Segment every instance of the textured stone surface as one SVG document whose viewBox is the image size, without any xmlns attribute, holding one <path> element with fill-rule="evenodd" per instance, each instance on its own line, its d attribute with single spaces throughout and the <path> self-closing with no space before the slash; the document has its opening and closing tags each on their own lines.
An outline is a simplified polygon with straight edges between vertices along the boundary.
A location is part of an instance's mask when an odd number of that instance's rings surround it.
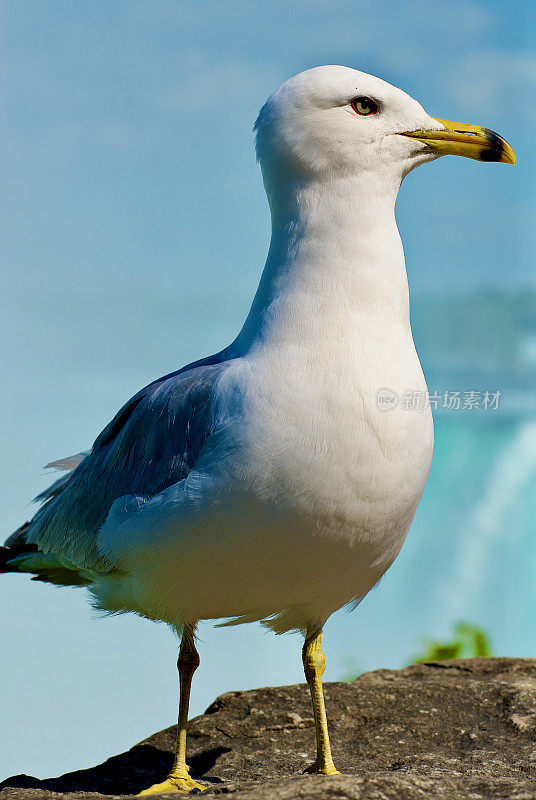
<svg viewBox="0 0 536 800">
<path fill-rule="evenodd" d="M 203 715 L 190 722 L 189 755 L 192 776 L 204 783 L 211 793 L 231 794 L 238 800 L 316 800 L 336 798 L 367 800 L 444 798 L 536 800 L 536 659 L 507 659 L 494 658 L 436 662 L 395 671 L 381 670 L 363 675 L 354 682 L 327 684 L 325 689 L 335 763 L 344 775 L 328 777 L 301 775 L 314 756 L 314 732 L 307 688 L 303 685 L 224 694 L 216 700 Z M 24 775 L 5 780 L 0 798 L 45 800 L 132 794 L 165 777 L 172 760 L 175 729 L 170 727 L 95 768 L 41 781 Z"/>
</svg>

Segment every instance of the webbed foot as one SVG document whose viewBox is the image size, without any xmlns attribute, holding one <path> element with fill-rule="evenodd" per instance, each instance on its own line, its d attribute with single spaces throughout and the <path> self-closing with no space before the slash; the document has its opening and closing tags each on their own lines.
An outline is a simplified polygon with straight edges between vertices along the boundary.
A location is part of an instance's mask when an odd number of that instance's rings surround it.
<svg viewBox="0 0 536 800">
<path fill-rule="evenodd" d="M 192 779 L 189 775 L 177 776 L 170 775 L 165 781 L 155 784 L 140 792 L 138 796 L 145 796 L 169 793 L 198 794 L 205 791 L 205 788 Z"/>
</svg>

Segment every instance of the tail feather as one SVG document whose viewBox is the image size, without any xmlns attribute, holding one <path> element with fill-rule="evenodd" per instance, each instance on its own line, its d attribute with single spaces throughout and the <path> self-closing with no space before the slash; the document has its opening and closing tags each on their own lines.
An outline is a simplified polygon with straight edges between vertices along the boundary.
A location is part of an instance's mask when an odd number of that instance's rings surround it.
<svg viewBox="0 0 536 800">
<path fill-rule="evenodd" d="M 11 561 L 23 555 L 35 553 L 39 550 L 36 544 L 26 542 L 25 535 L 30 525 L 27 521 L 15 531 L 6 541 L 4 545 L 0 547 L 0 572 L 9 572 L 18 571 L 18 569 L 11 566 Z"/>
<path fill-rule="evenodd" d="M 0 573 L 15 572 L 33 573 L 32 580 L 48 582 L 60 586 L 84 586 L 93 582 L 93 576 L 88 572 L 78 567 L 58 554 L 41 552 L 35 543 L 27 542 L 27 535 L 32 522 L 26 522 L 10 535 L 3 546 L 0 546 Z M 57 496 L 67 484 L 71 478 L 73 472 L 86 456 L 88 452 L 82 452 L 75 455 L 48 464 L 46 468 L 53 468 L 60 471 L 67 471 L 66 475 L 62 476 L 35 498 L 36 502 L 44 502 Z"/>
<path fill-rule="evenodd" d="M 31 523 L 26 522 L 15 531 L 6 541 L 4 546 L 0 546 L 0 573 L 16 572 L 33 573 L 32 580 L 47 582 L 60 586 L 86 586 L 92 582 L 92 576 L 61 557 L 52 553 L 46 554 L 40 551 L 37 545 L 26 541 L 25 535 Z"/>
</svg>

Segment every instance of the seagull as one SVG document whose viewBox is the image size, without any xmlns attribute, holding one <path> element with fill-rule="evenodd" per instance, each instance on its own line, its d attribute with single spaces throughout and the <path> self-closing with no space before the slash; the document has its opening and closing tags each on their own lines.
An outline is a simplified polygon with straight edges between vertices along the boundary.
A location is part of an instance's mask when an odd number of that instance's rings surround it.
<svg viewBox="0 0 536 800">
<path fill-rule="evenodd" d="M 314 715 L 317 755 L 309 771 L 326 775 L 337 774 L 331 754 L 322 684 L 325 665 L 321 630 L 332 613 L 346 605 L 357 605 L 393 563 L 404 542 L 426 482 L 433 451 L 433 423 L 429 403 L 410 410 L 397 401 L 407 390 L 426 396 L 426 385 L 412 336 L 404 254 L 395 219 L 395 201 L 403 178 L 415 167 L 445 154 L 515 164 L 515 153 L 505 140 L 486 128 L 433 118 L 412 96 L 378 78 L 344 66 L 322 66 L 300 73 L 283 84 L 264 104 L 255 123 L 256 149 L 271 212 L 272 232 L 266 264 L 248 316 L 236 339 L 227 347 L 150 383 L 129 400 L 99 435 L 91 450 L 50 464 L 66 473 L 36 498 L 42 504 L 33 517 L 9 537 L 1 551 L 0 571 L 31 573 L 38 580 L 58 585 L 87 587 L 98 610 L 133 613 L 169 624 L 181 638 L 178 661 L 180 692 L 176 756 L 169 777 L 140 793 L 199 792 L 205 788 L 192 779 L 186 761 L 186 736 L 191 679 L 199 663 L 194 630 L 199 620 L 224 620 L 224 625 L 259 621 L 278 634 L 297 630 L 304 634 L 302 657 Z"/>
</svg>

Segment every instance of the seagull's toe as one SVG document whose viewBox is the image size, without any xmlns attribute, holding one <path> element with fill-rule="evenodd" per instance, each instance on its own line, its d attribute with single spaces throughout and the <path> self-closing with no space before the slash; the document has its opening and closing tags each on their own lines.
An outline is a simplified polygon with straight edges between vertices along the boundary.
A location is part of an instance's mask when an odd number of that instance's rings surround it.
<svg viewBox="0 0 536 800">
<path fill-rule="evenodd" d="M 205 788 L 199 784 L 190 777 L 182 777 L 169 776 L 165 781 L 155 784 L 139 793 L 138 796 L 144 796 L 157 795 L 169 793 L 197 794 L 205 791 Z"/>
</svg>

